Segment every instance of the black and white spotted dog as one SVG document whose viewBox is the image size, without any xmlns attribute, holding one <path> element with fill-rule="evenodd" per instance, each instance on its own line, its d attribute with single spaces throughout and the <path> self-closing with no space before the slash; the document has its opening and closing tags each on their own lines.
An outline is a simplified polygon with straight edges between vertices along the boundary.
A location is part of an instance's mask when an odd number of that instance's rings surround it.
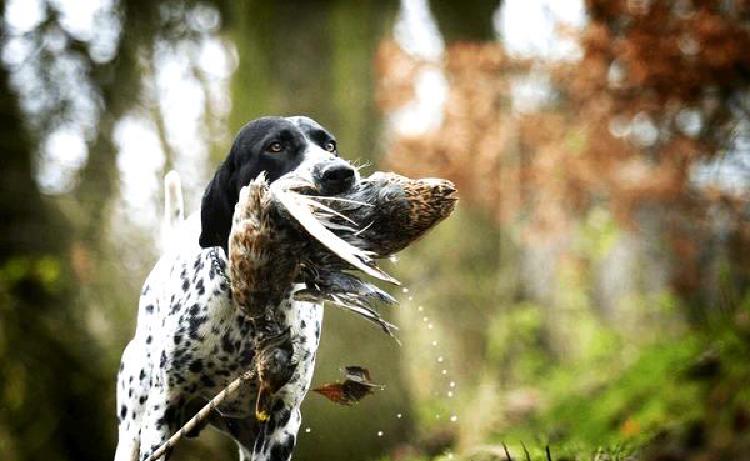
<svg viewBox="0 0 750 461">
<path fill-rule="evenodd" d="M 325 129 L 308 117 L 267 117 L 250 122 L 240 130 L 226 159 L 216 172 L 204 194 L 200 212 L 169 228 L 164 239 L 167 248 L 146 280 L 141 294 L 135 335 L 124 350 L 118 376 L 117 403 L 119 438 L 115 461 L 145 460 L 204 404 L 251 365 L 255 349 L 253 329 L 249 318 L 234 306 L 225 272 L 228 241 L 234 209 L 241 189 L 263 171 L 271 182 L 288 173 L 306 176 L 325 194 L 338 194 L 357 182 L 357 170 L 338 157 L 335 138 Z M 289 300 L 282 303 L 294 347 L 293 360 L 297 365 L 291 380 L 276 393 L 269 421 L 257 421 L 254 410 L 257 390 L 248 385 L 211 415 L 209 423 L 234 438 L 239 446 L 241 460 L 289 460 L 301 421 L 300 406 L 310 385 L 319 340 L 323 309 L 321 304 Z M 179 193 L 179 184 L 167 191 L 168 202 Z M 169 213 L 180 214 L 179 205 L 168 205 Z"/>
</svg>

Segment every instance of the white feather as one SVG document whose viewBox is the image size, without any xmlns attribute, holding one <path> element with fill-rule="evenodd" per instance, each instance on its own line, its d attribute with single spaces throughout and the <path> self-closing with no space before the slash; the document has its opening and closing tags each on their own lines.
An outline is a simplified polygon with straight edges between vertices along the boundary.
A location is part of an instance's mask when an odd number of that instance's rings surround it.
<svg viewBox="0 0 750 461">
<path fill-rule="evenodd" d="M 366 264 L 372 261 L 367 253 L 351 245 L 337 236 L 317 220 L 307 206 L 301 203 L 298 194 L 284 190 L 282 186 L 277 186 L 278 182 L 271 184 L 271 190 L 275 197 L 282 205 L 305 229 L 308 233 L 335 254 L 359 270 L 375 278 L 395 284 L 400 285 L 399 281 L 377 268 Z"/>
</svg>

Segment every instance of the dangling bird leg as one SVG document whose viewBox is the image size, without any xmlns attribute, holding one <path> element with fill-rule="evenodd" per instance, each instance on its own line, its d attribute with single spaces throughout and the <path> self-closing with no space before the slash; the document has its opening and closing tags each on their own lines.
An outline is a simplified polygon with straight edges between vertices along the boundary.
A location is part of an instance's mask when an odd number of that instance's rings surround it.
<svg viewBox="0 0 750 461">
<path fill-rule="evenodd" d="M 274 336 L 267 336 L 260 342 L 256 351 L 256 368 L 260 383 L 255 410 L 256 420 L 265 421 L 269 419 L 272 403 L 272 396 L 289 381 L 295 369 L 295 365 L 292 360 L 293 348 L 288 330 Z"/>
</svg>

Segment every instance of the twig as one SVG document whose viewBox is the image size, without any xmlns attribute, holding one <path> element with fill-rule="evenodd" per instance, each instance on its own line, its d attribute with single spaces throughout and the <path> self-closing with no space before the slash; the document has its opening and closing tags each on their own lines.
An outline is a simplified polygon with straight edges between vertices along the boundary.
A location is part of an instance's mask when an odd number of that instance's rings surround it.
<svg viewBox="0 0 750 461">
<path fill-rule="evenodd" d="M 547 460 L 548 461 L 552 461 L 550 449 L 548 444 L 547 446 L 546 444 L 545 449 Z"/>
<path fill-rule="evenodd" d="M 174 434 L 155 451 L 148 459 L 148 461 L 155 461 L 162 457 L 167 451 L 172 448 L 189 432 L 193 430 L 204 420 L 209 416 L 210 412 L 223 402 L 228 396 L 236 391 L 243 384 L 256 378 L 256 373 L 254 369 L 246 371 L 241 375 L 229 384 L 210 401 L 204 406 Z"/>
</svg>

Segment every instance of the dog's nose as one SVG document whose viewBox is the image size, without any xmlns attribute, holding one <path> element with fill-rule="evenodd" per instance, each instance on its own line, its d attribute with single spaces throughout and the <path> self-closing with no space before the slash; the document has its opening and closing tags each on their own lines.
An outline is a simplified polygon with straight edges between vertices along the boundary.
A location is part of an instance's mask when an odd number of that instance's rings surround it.
<svg viewBox="0 0 750 461">
<path fill-rule="evenodd" d="M 345 191 L 351 187 L 355 180 L 355 174 L 354 170 L 351 166 L 339 164 L 335 164 L 329 166 L 323 170 L 320 182 L 322 187 L 322 192 L 326 195 L 335 195 Z"/>
</svg>

